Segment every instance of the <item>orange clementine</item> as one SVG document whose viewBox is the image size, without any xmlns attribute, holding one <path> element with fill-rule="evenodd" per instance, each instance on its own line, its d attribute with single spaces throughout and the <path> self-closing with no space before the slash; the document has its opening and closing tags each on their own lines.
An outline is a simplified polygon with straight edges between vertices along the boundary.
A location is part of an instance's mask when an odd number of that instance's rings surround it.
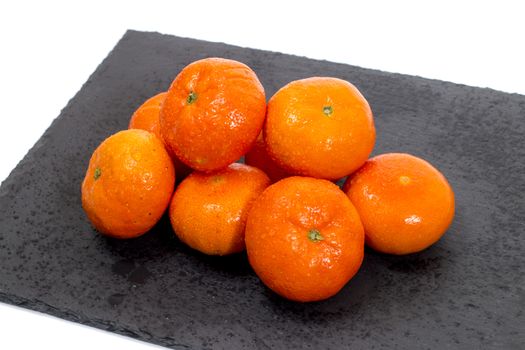
<svg viewBox="0 0 525 350">
<path fill-rule="evenodd" d="M 174 188 L 175 174 L 172 162 L 162 142 L 153 134 L 143 130 L 134 129 L 119 132 L 111 136 L 99 145 L 92 155 L 82 186 L 82 205 L 89 219 L 95 228 L 100 232 L 116 238 L 131 238 L 139 236 L 153 227 L 165 211 L 168 205 Z"/>
<path fill-rule="evenodd" d="M 162 140 L 160 130 L 160 109 L 165 99 L 167 92 L 162 92 L 155 95 L 148 99 L 141 105 L 136 109 L 131 118 L 129 125 L 129 129 L 140 129 L 148 131 L 154 134 Z"/>
<path fill-rule="evenodd" d="M 247 213 L 253 202 L 269 184 L 270 180 L 261 170 L 244 164 L 235 163 L 220 171 L 212 174 L 194 172 L 181 183 L 174 194 L 170 208 L 170 219 L 174 230 L 179 239 L 191 247 L 203 253 L 211 255 L 225 255 L 242 251 L 245 247 L 244 235 Z"/>
<path fill-rule="evenodd" d="M 252 166 L 256 167 L 260 169 L 266 173 L 272 182 L 278 181 L 290 175 L 270 157 L 266 149 L 266 144 L 263 137 L 263 135 L 261 132 L 256 140 L 255 144 L 245 156 L 245 163 Z"/>
<path fill-rule="evenodd" d="M 356 87 L 344 80 L 326 77 L 314 77 L 291 82 L 279 90 L 268 102 L 267 118 L 264 131 L 268 152 L 279 164 L 292 173 L 333 180 L 346 176 L 360 167 L 366 160 L 372 151 L 375 141 L 375 129 L 371 110 L 366 100 Z"/>
<path fill-rule="evenodd" d="M 191 63 L 180 72 L 171 85 L 161 111 L 160 121 L 162 134 L 169 148 L 176 154 L 179 159 L 192 168 L 201 171 L 209 172 L 224 168 L 244 155 L 250 148 L 261 131 L 265 116 L 266 104 L 264 90 L 255 73 L 245 64 L 231 60 L 219 58 L 208 58 Z"/>
<path fill-rule="evenodd" d="M 336 185 L 326 180 L 303 177 L 288 177 L 268 187 L 255 202 L 248 216 L 245 239 L 249 262 L 264 284 L 280 295 L 291 300 L 304 302 L 322 300 L 334 295 L 355 275 L 361 265 L 364 254 L 364 231 L 357 212 L 351 202 Z"/>
<path fill-rule="evenodd" d="M 444 176 L 435 168 L 424 160 L 408 154 L 391 153 L 377 156 L 367 161 L 364 166 L 346 180 L 344 189 L 360 214 L 365 229 L 367 245 L 380 252 L 400 255 L 418 252 L 428 247 L 440 239 L 452 222 L 454 214 L 454 194 L 451 187 Z"/>
<path fill-rule="evenodd" d="M 129 125 L 129 129 L 140 129 L 148 131 L 156 135 L 159 139 L 163 140 L 160 130 L 160 109 L 165 99 L 167 92 L 162 92 L 146 100 L 132 115 Z M 182 163 L 171 150 L 167 147 L 166 148 L 172 159 L 174 164 L 177 176 L 177 180 L 180 181 L 186 177 L 191 172 L 191 168 Z"/>
</svg>

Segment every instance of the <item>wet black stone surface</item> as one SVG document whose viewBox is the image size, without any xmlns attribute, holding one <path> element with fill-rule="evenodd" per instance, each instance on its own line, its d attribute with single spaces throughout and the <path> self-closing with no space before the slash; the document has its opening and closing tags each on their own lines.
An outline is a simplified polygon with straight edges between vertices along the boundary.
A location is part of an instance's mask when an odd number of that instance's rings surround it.
<svg viewBox="0 0 525 350">
<path fill-rule="evenodd" d="M 524 347 L 525 301 L 524 219 L 525 215 L 525 96 L 494 91 L 274 53 L 151 33 L 131 31 L 127 33 L 0 188 L 0 300 L 176 349 L 322 349 L 327 348 L 358 349 L 518 349 Z M 131 241 L 116 241 L 96 234 L 81 211 L 80 185 L 92 151 L 107 136 L 126 127 L 132 111 L 147 98 L 168 87 L 173 77 L 189 62 L 212 55 L 240 60 L 255 69 L 269 96 L 290 80 L 316 75 L 333 76 L 353 81 L 371 103 L 379 135 L 374 153 L 397 151 L 409 152 L 429 160 L 447 176 L 456 193 L 457 208 L 455 221 L 441 242 L 421 253 L 404 257 L 385 256 L 368 251 L 360 273 L 335 298 L 312 304 L 297 304 L 279 298 L 264 287 L 251 270 L 244 255 L 221 258 L 206 257 L 188 249 L 173 237 L 165 217 L 149 234 Z"/>
</svg>

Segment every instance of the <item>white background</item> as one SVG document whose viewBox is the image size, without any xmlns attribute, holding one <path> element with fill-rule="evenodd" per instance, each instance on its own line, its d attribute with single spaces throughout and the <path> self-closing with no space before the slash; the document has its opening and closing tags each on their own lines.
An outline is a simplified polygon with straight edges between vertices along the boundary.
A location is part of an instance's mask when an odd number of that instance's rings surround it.
<svg viewBox="0 0 525 350">
<path fill-rule="evenodd" d="M 525 94 L 525 6 L 522 1 L 371 1 L 228 1 L 114 1 L 58 2 L 48 1 L 13 1 L 0 3 L 0 181 L 4 179 L 74 95 L 127 29 L 145 30 L 289 53 L 372 68 L 433 78 L 516 93 Z M 150 349 L 154 346 L 0 303 L 0 349 Z"/>
</svg>

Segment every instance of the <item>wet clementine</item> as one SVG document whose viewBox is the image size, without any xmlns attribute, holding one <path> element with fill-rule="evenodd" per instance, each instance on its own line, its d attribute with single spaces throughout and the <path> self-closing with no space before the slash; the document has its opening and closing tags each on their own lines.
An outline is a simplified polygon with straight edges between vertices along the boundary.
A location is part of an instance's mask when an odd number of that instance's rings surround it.
<svg viewBox="0 0 525 350">
<path fill-rule="evenodd" d="M 165 99 L 167 92 L 161 92 L 148 99 L 141 105 L 136 109 L 131 118 L 128 129 L 140 129 L 148 131 L 154 134 L 161 139 L 160 126 L 160 109 Z"/>
<path fill-rule="evenodd" d="M 365 229 L 367 245 L 380 252 L 394 254 L 407 254 L 420 251 L 428 247 L 440 239 L 452 222 L 454 214 L 454 194 L 445 177 L 429 163 L 412 155 L 397 153 L 390 153 L 377 156 L 367 161 L 363 167 L 346 180 L 344 189 L 360 214 Z"/>
<path fill-rule="evenodd" d="M 291 300 L 305 302 L 325 299 L 337 293 L 357 272 L 362 262 L 364 253 L 364 235 L 363 228 L 356 210 L 350 201 L 338 187 L 329 181 L 304 177 L 288 177 L 268 187 L 256 201 L 249 212 L 245 238 L 248 257 L 251 265 L 264 284 L 280 295 Z"/>
<path fill-rule="evenodd" d="M 162 142 L 153 134 L 143 130 L 134 129 L 119 132 L 106 139 L 93 153 L 82 186 L 82 205 L 90 221 L 99 232 L 118 238 L 131 238 L 139 236 L 152 228 L 166 210 L 174 188 L 175 174 L 172 162 Z"/>
<path fill-rule="evenodd" d="M 131 118 L 129 125 L 129 129 L 140 129 L 148 131 L 156 135 L 159 139 L 163 140 L 160 130 L 160 109 L 165 99 L 167 92 L 162 92 L 146 100 L 134 113 Z M 177 176 L 177 181 L 182 181 L 192 170 L 178 159 L 174 153 L 167 147 L 166 148 L 172 159 L 174 164 Z"/>
<path fill-rule="evenodd" d="M 356 170 L 365 162 L 372 150 L 375 142 L 375 129 L 371 110 L 367 102 L 355 86 L 344 80 L 326 77 L 314 77 L 291 82 L 279 90 L 269 101 L 265 129 L 265 138 L 269 155 L 288 171 L 292 173 L 333 180 L 346 176 Z"/>
<path fill-rule="evenodd" d="M 264 90 L 255 73 L 245 64 L 232 60 L 217 58 L 209 58 L 194 62 L 184 68 L 172 83 L 161 111 L 161 132 L 169 148 L 176 154 L 179 159 L 192 168 L 200 171 L 209 172 L 224 168 L 237 160 L 249 150 L 260 132 L 265 118 L 266 104 Z"/>
<path fill-rule="evenodd" d="M 258 137 L 255 143 L 248 153 L 245 156 L 245 163 L 252 166 L 256 167 L 264 171 L 268 176 L 272 182 L 278 181 L 290 175 L 270 157 L 266 149 L 266 144 L 263 137 L 262 132 Z"/>
<path fill-rule="evenodd" d="M 245 247 L 244 236 L 247 213 L 253 202 L 270 183 L 269 179 L 261 170 L 244 164 L 235 163 L 222 170 L 212 174 L 194 172 L 181 183 L 174 194 L 170 208 L 170 219 L 174 230 L 179 239 L 191 247 L 203 253 L 211 255 L 224 255 L 242 251 Z"/>
</svg>

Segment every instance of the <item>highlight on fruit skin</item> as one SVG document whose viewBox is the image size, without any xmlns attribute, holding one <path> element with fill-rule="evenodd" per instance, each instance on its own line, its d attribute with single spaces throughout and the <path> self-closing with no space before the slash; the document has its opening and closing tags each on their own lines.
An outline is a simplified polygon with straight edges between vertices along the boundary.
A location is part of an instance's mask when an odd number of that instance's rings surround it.
<svg viewBox="0 0 525 350">
<path fill-rule="evenodd" d="M 226 255 L 240 252 L 245 249 L 245 228 L 248 212 L 254 201 L 271 182 L 264 172 L 254 167 L 238 163 L 233 163 L 226 168 L 211 174 L 194 172 L 181 183 L 173 196 L 169 211 L 172 227 L 177 237 L 183 242 L 192 248 L 209 255 Z"/>
<path fill-rule="evenodd" d="M 359 213 L 365 229 L 367 245 L 378 252 L 401 255 L 422 251 L 438 241 L 445 233 L 451 224 L 454 216 L 455 207 L 454 194 L 450 185 L 442 173 L 425 160 L 409 154 L 399 153 L 388 153 L 371 158 L 356 172 L 348 177 L 343 188 Z"/>
<path fill-rule="evenodd" d="M 286 178 L 268 187 L 256 200 L 249 213 L 246 228 L 246 246 L 249 262 L 258 276 L 266 286 L 281 296 L 290 300 L 302 302 L 319 301 L 337 294 L 357 272 L 362 262 L 364 254 L 364 230 L 356 210 L 350 201 L 338 186 L 326 180 L 295 176 Z"/>
<path fill-rule="evenodd" d="M 112 237 L 121 239 L 138 237 L 151 229 L 158 221 L 166 210 L 173 192 L 175 181 L 175 172 L 171 159 L 162 142 L 152 133 L 138 129 L 132 129 L 119 132 L 109 137 L 101 143 L 93 153 L 81 188 L 82 206 L 88 218 L 92 224 L 99 232 Z"/>
<path fill-rule="evenodd" d="M 249 151 L 262 129 L 266 112 L 266 102 L 264 89 L 254 71 L 241 62 L 220 58 L 208 58 L 193 62 L 183 69 L 172 82 L 161 110 L 160 116 L 161 132 L 166 143 L 182 162 L 196 170 L 204 172 L 213 172 L 224 168 L 236 161 Z"/>
<path fill-rule="evenodd" d="M 347 81 L 330 77 L 313 77 L 290 82 L 275 93 L 268 102 L 267 115 L 264 130 L 264 138 L 266 142 L 268 154 L 284 169 L 289 173 L 331 180 L 335 180 L 344 177 L 358 169 L 368 158 L 374 147 L 376 135 L 373 117 L 369 104 L 357 88 Z"/>
</svg>

